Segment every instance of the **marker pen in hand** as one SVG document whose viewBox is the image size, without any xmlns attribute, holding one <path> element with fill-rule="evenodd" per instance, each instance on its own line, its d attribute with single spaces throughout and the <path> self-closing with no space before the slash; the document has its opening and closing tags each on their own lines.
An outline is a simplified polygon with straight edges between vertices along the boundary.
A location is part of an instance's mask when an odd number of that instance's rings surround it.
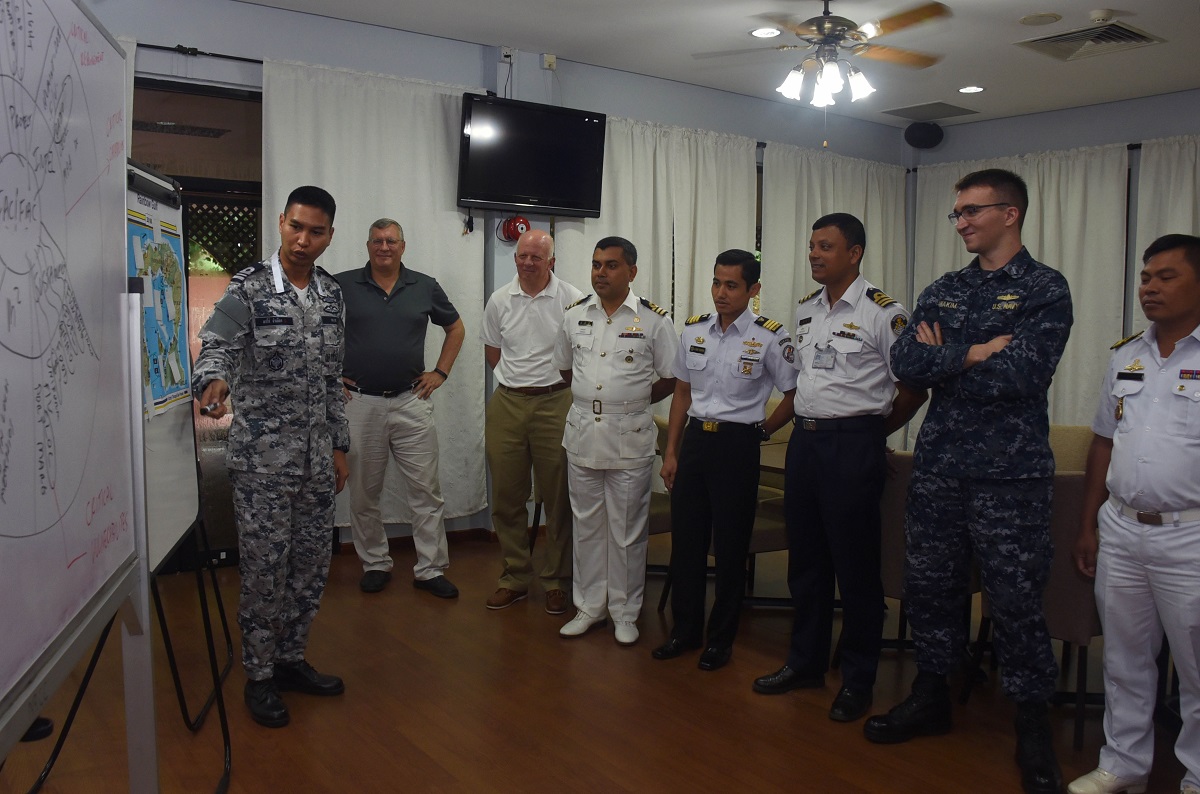
<svg viewBox="0 0 1200 794">
<path fill-rule="evenodd" d="M 207 415 L 216 410 L 220 407 L 220 403 L 213 403 L 201 407 L 199 412 L 203 415 Z"/>
</svg>

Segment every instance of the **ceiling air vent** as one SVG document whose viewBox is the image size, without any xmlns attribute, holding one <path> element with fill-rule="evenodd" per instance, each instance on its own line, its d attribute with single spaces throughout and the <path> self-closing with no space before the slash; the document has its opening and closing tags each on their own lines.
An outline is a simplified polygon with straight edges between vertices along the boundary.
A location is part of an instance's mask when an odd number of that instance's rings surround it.
<svg viewBox="0 0 1200 794">
<path fill-rule="evenodd" d="M 1017 44 L 1061 61 L 1070 61 L 1088 57 L 1120 52 L 1145 46 L 1164 43 L 1163 39 L 1121 22 L 1111 22 L 1104 24 L 1018 42 Z"/>
<path fill-rule="evenodd" d="M 979 111 L 969 109 L 941 102 L 932 102 L 908 107 L 885 110 L 881 112 L 919 122 L 926 122 L 966 115 L 977 114 Z"/>
</svg>

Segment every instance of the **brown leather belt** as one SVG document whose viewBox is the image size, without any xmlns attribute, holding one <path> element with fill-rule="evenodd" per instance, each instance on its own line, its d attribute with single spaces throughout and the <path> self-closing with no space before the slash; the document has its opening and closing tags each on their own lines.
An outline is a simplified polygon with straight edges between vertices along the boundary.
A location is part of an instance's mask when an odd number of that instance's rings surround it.
<svg viewBox="0 0 1200 794">
<path fill-rule="evenodd" d="M 547 386 L 525 387 L 512 387 L 501 385 L 499 388 L 503 389 L 506 393 L 527 396 L 539 396 L 554 393 L 568 388 L 568 384 L 563 382 Z"/>
</svg>

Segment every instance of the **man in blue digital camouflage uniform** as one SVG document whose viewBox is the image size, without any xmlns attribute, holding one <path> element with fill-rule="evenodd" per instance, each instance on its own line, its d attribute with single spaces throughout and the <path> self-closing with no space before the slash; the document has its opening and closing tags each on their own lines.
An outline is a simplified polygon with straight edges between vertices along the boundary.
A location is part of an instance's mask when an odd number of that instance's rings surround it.
<svg viewBox="0 0 1200 794">
<path fill-rule="evenodd" d="M 192 392 L 208 416 L 220 419 L 226 412 L 225 400 L 232 392 L 234 408 L 227 453 L 238 533 L 241 589 L 238 617 L 243 636 L 243 664 L 248 678 L 244 695 L 254 721 L 268 727 L 283 727 L 290 718 L 278 690 L 291 690 L 320 695 L 336 695 L 345 691 L 341 678 L 319 673 L 304 659 L 309 630 L 319 606 L 329 570 L 335 492 L 344 486 L 348 471 L 345 454 L 350 442 L 340 378 L 344 345 L 343 301 L 337 281 L 315 264 L 332 239 L 335 201 L 324 189 L 308 186 L 293 190 L 278 221 L 282 244 L 275 255 L 236 274 L 199 335 L 203 345 L 194 369 Z"/>
<path fill-rule="evenodd" d="M 1068 284 L 1060 273 L 1034 260 L 1022 244 L 1020 230 L 1029 203 L 1026 185 L 1016 174 L 991 168 L 967 175 L 956 185 L 957 197 L 950 219 L 975 259 L 966 268 L 943 275 L 921 293 L 908 327 L 892 348 L 892 369 L 899 380 L 932 389 L 931 405 L 918 437 L 906 513 L 907 560 L 905 598 L 916 649 L 918 673 L 909 697 L 886 714 L 868 719 L 863 732 L 874 743 L 895 743 L 951 730 L 951 708 L 946 676 L 962 660 L 967 638 L 961 612 L 974 548 L 993 619 L 1004 692 L 1018 704 L 1016 758 L 1025 792 L 1058 792 L 1062 784 L 1045 712 L 1054 689 L 1057 670 L 1042 610 L 1042 594 L 1053 558 L 1049 529 L 1054 462 L 1048 439 L 1047 391 L 1066 344 L 1073 318 Z"/>
</svg>

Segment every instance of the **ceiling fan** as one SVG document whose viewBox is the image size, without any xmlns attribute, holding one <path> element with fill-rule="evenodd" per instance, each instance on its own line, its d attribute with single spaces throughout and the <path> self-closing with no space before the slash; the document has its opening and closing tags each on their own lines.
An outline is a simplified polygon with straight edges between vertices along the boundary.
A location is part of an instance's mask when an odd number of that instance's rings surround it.
<svg viewBox="0 0 1200 794">
<path fill-rule="evenodd" d="M 787 98 L 799 100 L 806 72 L 816 75 L 811 105 L 824 107 L 834 104 L 833 94 L 839 93 L 848 81 L 850 85 L 854 102 L 875 92 L 863 72 L 848 61 L 839 61 L 839 50 L 854 55 L 920 69 L 935 65 L 942 56 L 875 44 L 871 40 L 930 20 L 950 16 L 950 8 L 939 2 L 929 2 L 881 19 L 860 25 L 844 17 L 830 14 L 830 0 L 824 0 L 823 15 L 797 23 L 785 16 L 765 15 L 761 17 L 797 36 L 804 43 L 778 45 L 774 47 L 698 54 L 692 57 L 703 58 L 746 53 L 804 50 L 808 51 L 801 63 L 794 68 L 776 90 Z M 840 63 L 846 63 L 846 79 L 842 77 Z"/>
<path fill-rule="evenodd" d="M 694 54 L 693 58 L 702 59 L 750 53 L 804 50 L 812 49 L 814 57 L 836 56 L 838 50 L 844 50 L 851 54 L 914 68 L 926 68 L 940 62 L 941 56 L 877 44 L 870 40 L 931 20 L 951 16 L 950 8 L 939 2 L 930 2 L 905 10 L 882 19 L 859 24 L 847 18 L 830 14 L 830 0 L 824 0 L 824 10 L 821 15 L 797 23 L 787 16 L 768 14 L 759 17 L 797 36 L 803 43 Z"/>
</svg>

